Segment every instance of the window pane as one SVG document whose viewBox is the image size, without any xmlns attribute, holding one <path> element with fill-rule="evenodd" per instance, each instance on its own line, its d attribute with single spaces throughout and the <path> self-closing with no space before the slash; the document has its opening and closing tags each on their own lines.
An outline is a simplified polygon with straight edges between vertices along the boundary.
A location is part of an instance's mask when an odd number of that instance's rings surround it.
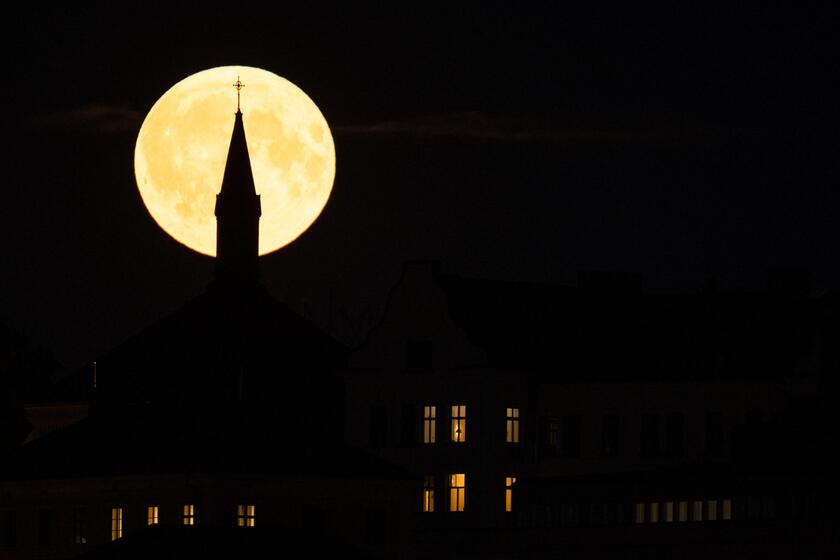
<svg viewBox="0 0 840 560">
<path fill-rule="evenodd" d="M 732 520 L 732 499 L 724 499 L 722 505 L 722 520 Z"/>
<path fill-rule="evenodd" d="M 636 503 L 635 508 L 635 523 L 640 524 L 645 522 L 645 503 Z"/>
<path fill-rule="evenodd" d="M 651 502 L 649 505 L 649 521 L 652 523 L 658 523 L 659 519 L 659 502 Z"/>
<path fill-rule="evenodd" d="M 450 511 L 456 512 L 460 512 L 464 510 L 465 484 L 465 474 L 461 473 L 450 475 Z"/>
<path fill-rule="evenodd" d="M 674 521 L 674 503 L 671 501 L 669 501 L 664 503 L 664 522 L 669 523 Z"/>
<path fill-rule="evenodd" d="M 688 519 L 688 501 L 679 501 L 679 522 L 686 522 Z"/>
<path fill-rule="evenodd" d="M 707 519 L 710 521 L 717 521 L 717 500 L 707 500 Z"/>
<path fill-rule="evenodd" d="M 695 500 L 692 504 L 692 521 L 703 521 L 703 502 L 700 500 Z"/>
</svg>

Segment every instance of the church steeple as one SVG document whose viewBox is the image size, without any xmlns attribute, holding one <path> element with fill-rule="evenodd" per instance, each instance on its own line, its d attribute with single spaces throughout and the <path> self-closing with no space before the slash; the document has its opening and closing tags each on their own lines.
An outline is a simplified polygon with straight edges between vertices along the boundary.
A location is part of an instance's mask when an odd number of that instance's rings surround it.
<svg viewBox="0 0 840 560">
<path fill-rule="evenodd" d="M 217 221 L 217 249 L 215 277 L 220 282 L 250 283 L 256 281 L 259 275 L 258 264 L 258 249 L 259 221 L 261 214 L 260 196 L 256 194 L 241 111 L 238 106 L 220 193 L 216 197 L 215 214 Z M 238 93 L 242 86 L 238 78 L 235 85 Z"/>
</svg>

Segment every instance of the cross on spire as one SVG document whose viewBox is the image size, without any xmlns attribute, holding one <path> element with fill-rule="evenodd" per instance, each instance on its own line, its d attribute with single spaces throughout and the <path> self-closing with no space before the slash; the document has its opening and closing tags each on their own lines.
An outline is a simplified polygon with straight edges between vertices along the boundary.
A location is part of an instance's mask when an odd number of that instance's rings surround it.
<svg viewBox="0 0 840 560">
<path fill-rule="evenodd" d="M 237 80 L 233 85 L 237 91 L 237 112 L 240 112 L 240 90 L 246 85 L 241 82 L 239 75 L 238 74 L 237 79 Z"/>
</svg>

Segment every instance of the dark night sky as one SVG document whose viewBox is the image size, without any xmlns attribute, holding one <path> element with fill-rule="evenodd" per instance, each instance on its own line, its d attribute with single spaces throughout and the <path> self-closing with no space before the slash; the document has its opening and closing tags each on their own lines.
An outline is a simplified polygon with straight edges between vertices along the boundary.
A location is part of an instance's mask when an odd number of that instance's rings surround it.
<svg viewBox="0 0 840 560">
<path fill-rule="evenodd" d="M 363 18 L 340 15 L 298 18 L 277 13 L 149 16 L 74 11 L 14 14 L 14 32 L 6 35 L 7 157 L 0 219 L 4 240 L 0 320 L 31 337 L 69 366 L 88 360 L 200 292 L 210 279 L 212 262 L 171 240 L 146 213 L 133 179 L 133 143 L 145 113 L 164 91 L 187 75 L 212 66 L 238 64 L 262 67 L 290 79 L 315 99 L 334 131 L 338 174 L 332 197 L 313 227 L 289 247 L 263 259 L 263 277 L 271 292 L 297 309 L 305 297 L 322 318 L 333 291 L 339 331 L 351 341 L 374 319 L 406 258 L 439 258 L 445 272 L 482 277 L 570 283 L 580 268 L 637 271 L 648 290 L 695 291 L 710 276 L 723 288 L 764 289 L 768 267 L 808 267 L 818 291 L 840 287 L 837 258 L 838 224 L 836 50 L 830 18 L 818 13 L 704 11 L 659 13 L 514 13 L 511 8 L 479 14 L 449 10 Z"/>
</svg>

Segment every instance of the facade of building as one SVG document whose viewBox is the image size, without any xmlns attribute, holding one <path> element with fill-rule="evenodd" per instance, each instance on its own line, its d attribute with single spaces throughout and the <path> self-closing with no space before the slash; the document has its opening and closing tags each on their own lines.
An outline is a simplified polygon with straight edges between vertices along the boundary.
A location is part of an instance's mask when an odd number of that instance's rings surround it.
<svg viewBox="0 0 840 560">
<path fill-rule="evenodd" d="M 836 518 L 832 505 L 836 494 L 831 455 L 822 445 L 805 445 L 819 425 L 836 435 L 831 394 L 837 357 L 837 319 L 829 296 L 814 298 L 789 293 L 744 294 L 646 295 L 627 278 L 584 274 L 578 287 L 541 286 L 465 279 L 441 275 L 435 262 L 410 263 L 391 293 L 384 317 L 362 346 L 349 357 L 345 373 L 348 440 L 423 478 L 417 499 L 417 543 L 422 555 L 445 550 L 462 557 L 644 557 L 662 555 L 741 557 L 756 550 L 770 557 L 804 557 L 830 547 L 833 533 L 823 527 Z"/>
</svg>

